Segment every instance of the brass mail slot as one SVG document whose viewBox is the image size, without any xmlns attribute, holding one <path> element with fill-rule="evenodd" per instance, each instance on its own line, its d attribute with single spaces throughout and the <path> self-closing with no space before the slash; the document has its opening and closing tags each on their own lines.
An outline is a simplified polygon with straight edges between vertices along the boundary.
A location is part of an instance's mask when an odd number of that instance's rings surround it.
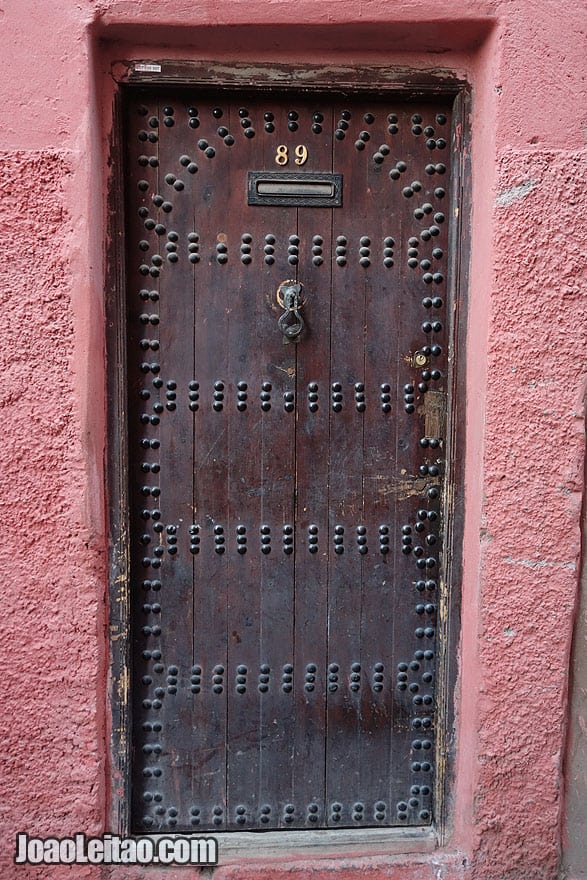
<svg viewBox="0 0 587 880">
<path fill-rule="evenodd" d="M 329 173 L 289 172 L 269 172 L 249 171 L 248 176 L 248 205 L 296 206 L 301 207 L 338 207 L 342 205 L 342 174 Z"/>
</svg>

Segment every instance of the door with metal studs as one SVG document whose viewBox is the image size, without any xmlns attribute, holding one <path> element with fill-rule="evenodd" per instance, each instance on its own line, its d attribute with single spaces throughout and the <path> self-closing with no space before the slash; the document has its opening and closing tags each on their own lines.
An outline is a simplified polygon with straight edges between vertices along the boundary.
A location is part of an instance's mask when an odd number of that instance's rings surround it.
<svg viewBox="0 0 587 880">
<path fill-rule="evenodd" d="M 443 568 L 443 505 L 449 331 L 447 230 L 451 148 L 450 106 L 394 100 L 155 89 L 131 92 L 125 110 L 128 423 L 132 620 L 132 829 L 137 832 L 355 828 L 426 825 L 434 819 L 435 677 L 439 647 L 436 615 Z"/>
</svg>

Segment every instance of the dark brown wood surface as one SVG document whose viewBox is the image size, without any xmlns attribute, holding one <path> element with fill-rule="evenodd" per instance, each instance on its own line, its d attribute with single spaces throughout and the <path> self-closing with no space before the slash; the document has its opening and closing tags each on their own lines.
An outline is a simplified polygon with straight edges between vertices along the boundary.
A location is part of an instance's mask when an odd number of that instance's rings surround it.
<svg viewBox="0 0 587 880">
<path fill-rule="evenodd" d="M 433 819 L 436 608 L 443 563 L 442 487 L 448 383 L 447 241 L 451 126 L 447 107 L 379 99 L 350 99 L 151 90 L 128 100 L 126 124 L 128 371 L 130 534 L 132 581 L 133 828 L 137 831 L 240 830 L 425 825 Z M 278 170 L 343 174 L 342 208 L 247 205 L 247 172 Z M 289 278 L 303 284 L 305 329 L 298 343 L 285 340 L 278 326 L 277 288 Z"/>
</svg>

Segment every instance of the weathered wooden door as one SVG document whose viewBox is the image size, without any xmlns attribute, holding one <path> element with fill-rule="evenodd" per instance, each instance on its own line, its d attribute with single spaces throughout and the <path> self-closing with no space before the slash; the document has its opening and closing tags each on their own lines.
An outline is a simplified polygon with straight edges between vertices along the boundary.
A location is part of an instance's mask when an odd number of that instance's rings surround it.
<svg viewBox="0 0 587 880">
<path fill-rule="evenodd" d="M 131 95 L 126 111 L 128 398 L 132 590 L 133 828 L 137 831 L 309 829 L 427 824 L 432 820 L 435 741 L 436 608 L 443 562 L 443 474 L 449 333 L 447 229 L 451 147 L 449 107 L 376 99 L 151 90 Z"/>
</svg>

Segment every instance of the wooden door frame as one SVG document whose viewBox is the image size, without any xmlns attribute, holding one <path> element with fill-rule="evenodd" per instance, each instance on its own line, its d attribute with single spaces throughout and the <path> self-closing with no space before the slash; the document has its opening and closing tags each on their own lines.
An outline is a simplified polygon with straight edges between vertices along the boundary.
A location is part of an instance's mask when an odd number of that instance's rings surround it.
<svg viewBox="0 0 587 880">
<path fill-rule="evenodd" d="M 449 228 L 451 327 L 448 356 L 450 371 L 448 385 L 451 402 L 447 427 L 447 457 L 443 504 L 446 513 L 444 549 L 446 559 L 439 597 L 439 645 L 437 675 L 437 731 L 434 844 L 443 845 L 449 837 L 452 824 L 451 795 L 456 755 L 454 698 L 457 674 L 456 656 L 460 629 L 460 608 L 464 507 L 463 494 L 465 453 L 465 341 L 469 260 L 470 174 L 470 85 L 447 70 L 425 72 L 395 67 L 303 67 L 274 64 L 223 64 L 212 62 L 139 60 L 112 64 L 118 86 L 115 92 L 109 162 L 112 172 L 109 182 L 106 279 L 107 480 L 109 553 L 109 660 L 107 717 L 109 722 L 107 831 L 127 836 L 130 831 L 130 582 L 127 416 L 126 326 L 124 228 L 123 107 L 126 95 L 140 87 L 186 87 L 224 91 L 258 90 L 311 95 L 358 97 L 388 97 L 405 102 L 417 99 L 453 99 L 452 139 L 458 142 L 453 158 Z M 376 829 L 376 839 L 365 830 L 272 832 L 261 835 L 250 832 L 251 850 L 259 852 L 260 838 L 275 851 L 296 849 L 295 838 L 309 853 L 316 846 L 322 851 L 336 841 L 336 853 L 342 855 L 346 841 L 356 854 L 364 839 L 366 852 L 404 852 L 429 850 L 432 837 L 417 827 Z M 235 831 L 221 836 L 236 839 Z"/>
</svg>

